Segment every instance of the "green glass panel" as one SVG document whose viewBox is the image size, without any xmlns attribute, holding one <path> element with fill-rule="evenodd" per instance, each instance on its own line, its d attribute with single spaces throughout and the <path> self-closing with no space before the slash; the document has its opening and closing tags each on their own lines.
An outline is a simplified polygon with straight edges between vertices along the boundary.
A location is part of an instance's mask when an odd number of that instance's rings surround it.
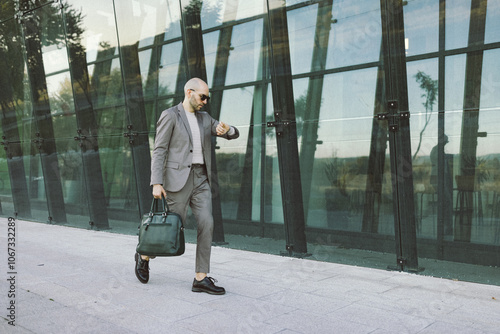
<svg viewBox="0 0 500 334">
<path fill-rule="evenodd" d="M 377 68 L 345 72 L 325 76 L 321 96 L 313 97 L 322 101 L 318 126 L 318 139 L 320 143 L 315 152 L 308 221 L 309 226 L 362 232 L 364 208 L 377 207 L 376 217 L 372 217 L 373 212 L 369 213 L 369 219 L 374 222 L 371 231 L 375 233 L 393 235 L 394 231 L 394 224 L 392 208 L 392 192 L 388 146 L 384 152 L 378 152 L 378 157 L 372 158 L 382 161 L 384 168 L 380 177 L 382 181 L 377 197 L 373 199 L 374 203 L 365 204 L 365 196 L 369 165 L 368 160 L 372 147 L 377 145 L 372 139 L 373 116 L 376 97 Z"/>
<path fill-rule="evenodd" d="M 162 96 L 169 95 L 175 93 L 176 86 L 182 52 L 182 42 L 175 42 L 173 43 L 167 44 L 162 47 L 160 62 L 159 74 L 159 79 L 158 96 Z"/>
<path fill-rule="evenodd" d="M 2 148 L 0 151 L 0 195 L 5 196 L 12 197 L 10 180 L 8 167 L 7 160 L 6 150 Z M 11 202 L 10 209 L 4 208 L 5 199 L 2 202 L 2 212 L 9 214 L 15 211 Z M 0 131 L 1 135 L 4 134 Z"/>
<path fill-rule="evenodd" d="M 249 124 L 251 120 L 253 101 L 253 87 L 245 87 L 224 91 L 223 99 L 221 107 L 220 121 L 233 125 L 239 130 L 240 136 L 234 140 L 217 139 L 217 148 L 216 152 L 219 183 L 221 194 L 221 199 L 223 212 L 223 216 L 232 219 L 236 219 L 238 210 L 238 200 L 245 200 L 240 195 L 241 186 L 244 181 L 243 177 L 250 177 L 243 173 L 245 162 L 246 153 L 249 137 Z M 253 147 L 258 151 L 253 154 L 260 152 L 260 147 Z M 236 112 L 234 108 L 235 105 L 240 105 Z M 260 183 L 260 178 L 252 181 Z"/>
<path fill-rule="evenodd" d="M 77 142 L 66 138 L 57 138 L 56 143 L 57 153 L 61 183 L 63 192 L 65 209 L 68 219 L 68 224 L 83 227 L 88 227 L 89 219 L 88 207 L 87 200 L 86 181 L 83 174 L 83 168 L 86 168 L 83 164 L 81 152 Z"/>
<path fill-rule="evenodd" d="M 138 211 L 136 184 L 132 155 L 128 141 L 123 136 L 105 135 L 99 136 L 99 150 L 106 202 L 108 209 L 108 214 L 111 220 L 110 226 L 113 225 L 113 220 L 133 221 L 137 221 Z"/>
<path fill-rule="evenodd" d="M 34 150 L 32 155 L 25 154 L 24 159 L 25 172 L 28 183 L 28 189 L 30 200 L 32 217 L 37 221 L 47 222 L 50 215 L 48 209 L 47 205 L 46 186 L 44 180 L 45 180 L 42 168 L 39 154 Z"/>
</svg>

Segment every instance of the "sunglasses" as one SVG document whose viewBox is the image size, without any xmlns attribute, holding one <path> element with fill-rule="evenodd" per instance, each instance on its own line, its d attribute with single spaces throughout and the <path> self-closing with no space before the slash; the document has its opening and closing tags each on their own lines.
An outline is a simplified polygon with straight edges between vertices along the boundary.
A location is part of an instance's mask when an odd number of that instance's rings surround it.
<svg viewBox="0 0 500 334">
<path fill-rule="evenodd" d="M 210 99 L 210 97 L 206 95 L 202 94 L 199 94 L 197 93 L 199 96 L 201 100 L 201 101 L 205 101 L 206 99 L 207 103 Z M 194 89 L 190 89 L 191 91 L 196 92 Z"/>
</svg>

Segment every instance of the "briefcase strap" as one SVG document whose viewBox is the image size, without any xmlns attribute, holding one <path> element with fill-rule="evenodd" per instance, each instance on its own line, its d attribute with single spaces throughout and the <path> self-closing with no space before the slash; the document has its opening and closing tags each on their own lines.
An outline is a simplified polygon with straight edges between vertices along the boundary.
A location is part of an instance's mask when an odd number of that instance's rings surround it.
<svg viewBox="0 0 500 334">
<path fill-rule="evenodd" d="M 150 213 L 151 216 L 153 213 L 157 213 L 162 212 L 166 214 L 168 211 L 169 213 L 169 208 L 166 199 L 162 193 L 162 198 L 161 198 L 163 206 L 163 210 L 160 211 L 158 207 L 159 205 L 160 199 L 154 198 L 152 202 Z"/>
<path fill-rule="evenodd" d="M 166 199 L 162 193 L 162 195 L 163 211 L 160 211 L 158 207 L 160 199 L 154 198 L 152 204 L 151 209 L 149 213 L 149 219 L 147 225 L 149 226 L 150 222 L 151 222 L 154 215 L 156 212 L 156 214 L 161 213 L 163 217 L 163 222 L 165 221 L 167 217 L 169 212 L 171 212 L 169 209 Z M 183 230 L 184 228 L 183 223 L 181 219 L 181 226 Z"/>
</svg>

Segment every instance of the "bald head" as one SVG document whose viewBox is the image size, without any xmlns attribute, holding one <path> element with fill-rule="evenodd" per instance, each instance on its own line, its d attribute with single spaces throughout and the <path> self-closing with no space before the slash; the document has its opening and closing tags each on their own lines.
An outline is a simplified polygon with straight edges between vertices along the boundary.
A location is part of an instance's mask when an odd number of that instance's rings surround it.
<svg viewBox="0 0 500 334">
<path fill-rule="evenodd" d="M 209 89 L 207 84 L 202 80 L 198 78 L 192 78 L 186 83 L 184 87 L 184 91 L 185 95 L 183 103 L 184 109 L 189 112 L 193 112 L 201 110 L 208 102 L 209 96 Z"/>
<path fill-rule="evenodd" d="M 198 78 L 192 78 L 185 84 L 184 89 L 185 93 L 188 90 L 203 91 L 207 90 L 208 92 L 208 85 L 202 80 Z"/>
</svg>

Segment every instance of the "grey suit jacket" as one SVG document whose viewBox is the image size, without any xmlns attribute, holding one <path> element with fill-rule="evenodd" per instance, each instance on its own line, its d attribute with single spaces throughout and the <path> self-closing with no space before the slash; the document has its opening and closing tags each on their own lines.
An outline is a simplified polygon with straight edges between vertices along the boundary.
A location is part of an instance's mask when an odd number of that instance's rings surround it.
<svg viewBox="0 0 500 334">
<path fill-rule="evenodd" d="M 154 148 L 152 155 L 151 170 L 151 185 L 158 184 L 162 184 L 166 191 L 175 192 L 180 191 L 184 186 L 188 178 L 190 172 L 193 155 L 193 142 L 191 130 L 182 103 L 163 111 L 157 123 L 156 134 Z M 216 128 L 219 122 L 211 117 L 207 112 L 198 112 L 196 114 L 200 131 L 202 150 L 205 163 L 210 183 L 211 169 L 211 136 L 216 136 Z M 221 137 L 228 139 L 234 139 L 239 137 L 239 132 L 234 126 L 235 132 L 231 137 L 227 133 Z"/>
</svg>

